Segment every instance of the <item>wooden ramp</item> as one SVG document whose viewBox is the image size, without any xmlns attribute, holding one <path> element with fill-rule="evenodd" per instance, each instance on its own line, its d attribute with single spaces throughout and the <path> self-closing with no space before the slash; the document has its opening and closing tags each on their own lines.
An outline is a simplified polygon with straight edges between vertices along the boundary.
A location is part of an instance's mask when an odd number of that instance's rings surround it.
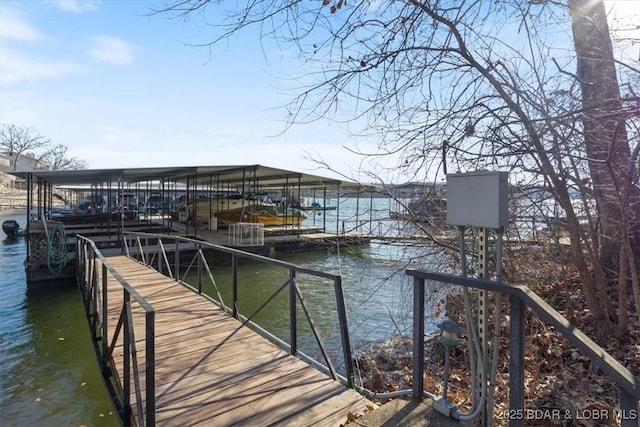
<svg viewBox="0 0 640 427">
<path fill-rule="evenodd" d="M 295 357 L 288 354 L 228 315 L 219 307 L 173 280 L 124 256 L 108 257 L 108 261 L 155 309 L 155 364 L 156 424 L 160 426 L 260 426 L 276 425 L 297 426 L 336 426 L 346 423 L 348 414 L 364 411 L 368 401 L 356 391 L 349 389 Z M 113 336 L 121 305 L 121 285 L 111 278 L 108 283 L 109 301 L 115 301 L 113 306 L 109 305 L 109 337 Z M 138 360 L 144 361 L 144 342 L 142 338 L 145 326 L 141 308 L 133 307 L 135 325 Z M 113 354 L 116 366 L 122 366 L 122 345 Z M 140 365 L 140 372 L 144 377 L 144 366 Z"/>
</svg>

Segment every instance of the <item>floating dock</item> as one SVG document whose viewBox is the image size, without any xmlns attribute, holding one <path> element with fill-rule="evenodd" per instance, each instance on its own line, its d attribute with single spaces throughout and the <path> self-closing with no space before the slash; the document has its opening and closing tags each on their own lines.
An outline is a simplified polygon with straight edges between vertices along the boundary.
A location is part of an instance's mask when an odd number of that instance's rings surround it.
<svg viewBox="0 0 640 427">
<path fill-rule="evenodd" d="M 208 242 L 266 256 L 272 256 L 275 252 L 292 253 L 326 250 L 340 246 L 367 245 L 371 240 L 371 236 L 354 233 L 323 233 L 321 227 L 311 226 L 283 226 L 259 227 L 263 237 L 259 242 L 248 240 L 238 242 L 231 238 L 231 228 L 220 228 L 216 230 L 203 229 L 199 230 L 182 223 L 158 216 L 142 220 L 136 217 L 132 217 L 119 221 L 116 217 L 87 215 L 59 217 L 55 220 L 33 221 L 29 223 L 27 236 L 30 248 L 28 260 L 25 265 L 28 281 L 42 281 L 73 277 L 73 263 L 78 235 L 89 238 L 106 254 L 123 254 L 122 234 L 128 232 L 157 233 L 185 237 L 193 237 Z M 59 230 L 65 235 L 52 239 L 50 234 L 52 230 Z M 245 224 L 250 227 L 259 224 Z M 155 244 L 151 241 L 145 244 Z"/>
</svg>

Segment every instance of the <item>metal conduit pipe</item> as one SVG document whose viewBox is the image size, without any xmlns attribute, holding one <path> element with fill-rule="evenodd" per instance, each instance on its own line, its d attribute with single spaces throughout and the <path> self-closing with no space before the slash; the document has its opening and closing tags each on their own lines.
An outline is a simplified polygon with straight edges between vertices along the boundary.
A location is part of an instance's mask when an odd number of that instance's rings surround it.
<svg viewBox="0 0 640 427">
<path fill-rule="evenodd" d="M 494 404 L 495 384 L 499 352 L 500 351 L 501 325 L 502 302 L 503 296 L 499 291 L 496 295 L 496 301 L 494 327 L 494 333 L 493 348 L 491 370 L 489 381 L 489 387 L 487 399 L 487 408 L 489 408 L 488 412 L 491 413 Z M 497 230 L 496 257 L 496 281 L 500 283 L 502 276 L 502 260 L 503 238 L 503 229 L 501 228 Z M 488 427 L 493 426 L 493 416 L 487 418 L 487 423 Z"/>
<path fill-rule="evenodd" d="M 469 346 L 470 354 L 470 365 L 472 373 L 472 385 L 471 390 L 474 396 L 480 386 L 480 400 L 474 399 L 474 403 L 471 412 L 467 413 L 463 413 L 456 409 L 451 413 L 451 417 L 460 421 L 468 421 L 477 417 L 483 408 L 486 396 L 486 367 L 484 362 L 477 331 L 472 323 L 472 313 L 469 292 L 467 287 L 463 287 L 463 293 L 467 326 L 470 336 L 472 345 Z M 467 274 L 466 254 L 464 240 L 464 236 L 465 226 L 459 226 L 459 237 L 461 264 L 462 276 L 466 278 Z M 480 365 L 480 385 L 478 385 L 477 374 L 477 369 Z M 474 358 L 474 348 L 476 356 Z"/>
<path fill-rule="evenodd" d="M 488 411 L 492 411 L 494 401 L 495 387 L 495 383 L 500 345 L 500 323 L 502 299 L 502 294 L 498 293 L 496 296 L 495 323 L 496 327 L 494 331 L 493 349 L 489 382 L 489 387 L 487 399 L 487 405 Z M 493 416 L 486 419 L 488 427 L 493 426 Z"/>
<path fill-rule="evenodd" d="M 467 318 L 467 328 L 471 331 L 472 339 L 475 348 L 476 356 L 476 360 L 471 356 L 471 364 L 473 376 L 472 387 L 472 393 L 475 393 L 480 387 L 480 399 L 474 402 L 474 406 L 470 413 L 464 413 L 457 410 L 452 411 L 452 418 L 461 421 L 467 421 L 472 420 L 478 416 L 483 409 L 486 397 L 486 370 L 478 336 L 476 331 L 471 321 L 472 313 L 468 289 L 464 288 L 463 292 L 465 301 L 465 310 Z M 477 378 L 477 369 L 476 364 L 480 366 L 480 384 L 478 384 Z"/>
<path fill-rule="evenodd" d="M 360 386 L 355 386 L 354 389 L 368 398 L 387 399 L 391 399 L 399 397 L 408 396 L 412 394 L 412 389 L 407 389 L 399 390 L 392 392 L 378 393 L 367 389 Z M 424 390 L 423 395 L 431 399 L 436 399 L 439 397 L 435 395 Z"/>
</svg>

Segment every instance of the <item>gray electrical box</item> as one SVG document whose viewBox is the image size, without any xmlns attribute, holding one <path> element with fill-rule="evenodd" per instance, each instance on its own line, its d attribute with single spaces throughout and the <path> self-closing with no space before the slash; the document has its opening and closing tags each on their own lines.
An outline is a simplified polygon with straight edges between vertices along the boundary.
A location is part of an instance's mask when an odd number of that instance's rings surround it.
<svg viewBox="0 0 640 427">
<path fill-rule="evenodd" d="M 451 225 L 462 226 L 481 227 L 495 229 L 507 226 L 509 221 L 508 210 L 508 172 L 497 172 L 479 171 L 468 173 L 447 175 L 447 185 L 446 189 L 447 199 L 447 223 Z"/>
</svg>

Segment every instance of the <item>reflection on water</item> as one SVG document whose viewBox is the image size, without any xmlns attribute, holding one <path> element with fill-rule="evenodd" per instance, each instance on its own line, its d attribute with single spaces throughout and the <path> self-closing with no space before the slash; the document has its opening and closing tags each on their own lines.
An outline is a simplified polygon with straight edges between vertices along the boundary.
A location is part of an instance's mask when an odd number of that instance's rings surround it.
<svg viewBox="0 0 640 427">
<path fill-rule="evenodd" d="M 0 425 L 5 426 L 73 426 L 115 426 L 119 425 L 104 385 L 92 346 L 79 292 L 73 281 L 54 281 L 27 286 L 23 264 L 26 254 L 26 242 L 24 237 L 8 240 L 2 233 L 0 246 Z M 23 226 L 24 216 L 2 212 L 0 222 L 8 218 L 15 219 Z"/>
</svg>

